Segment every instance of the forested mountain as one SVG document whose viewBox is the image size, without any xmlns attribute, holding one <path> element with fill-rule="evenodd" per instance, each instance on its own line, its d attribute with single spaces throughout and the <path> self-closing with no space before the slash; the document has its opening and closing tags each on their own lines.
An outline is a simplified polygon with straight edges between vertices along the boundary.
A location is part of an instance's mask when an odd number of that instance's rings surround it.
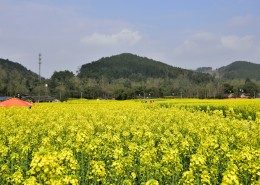
<svg viewBox="0 0 260 185">
<path fill-rule="evenodd" d="M 94 62 L 82 65 L 79 71 L 78 76 L 84 84 L 85 94 L 89 97 L 93 97 L 97 94 L 101 93 L 102 97 L 113 97 L 117 99 L 122 99 L 148 97 L 182 96 L 190 97 L 199 96 L 203 90 L 198 86 L 212 82 L 214 78 L 210 75 L 170 66 L 161 62 L 127 53 L 124 53 L 119 55 L 103 58 Z"/>
<path fill-rule="evenodd" d="M 209 75 L 196 72 L 189 70 L 184 69 L 171 66 L 161 62 L 131 54 L 127 53 L 124 53 L 119 55 L 103 58 L 97 61 L 91 63 L 85 64 L 80 68 L 78 76 L 81 78 L 93 78 L 98 79 L 104 77 L 110 80 L 118 79 L 122 78 L 137 82 L 146 80 L 148 78 L 174 79 L 176 79 L 179 75 L 184 76 L 190 80 L 194 82 L 199 83 L 208 82 L 212 80 L 212 77 Z"/>
<path fill-rule="evenodd" d="M 225 66 L 220 68 L 216 70 L 220 77 L 222 77 L 226 79 L 249 79 L 260 80 L 260 64 L 250 63 L 252 62 L 241 61 L 237 61 Z"/>
<path fill-rule="evenodd" d="M 3 59 L 0 59 L 0 95 L 7 95 L 11 96 L 13 95 L 21 92 L 28 93 L 32 92 L 35 87 L 36 89 L 38 79 L 38 75 L 35 73 L 25 68 L 25 67 L 18 63 Z"/>
<path fill-rule="evenodd" d="M 211 68 L 199 68 L 197 72 L 171 66 L 161 62 L 127 53 L 118 55 L 107 57 L 82 65 L 80 69 L 76 75 L 72 72 L 68 70 L 62 71 L 55 71 L 50 79 L 44 79 L 40 80 L 37 74 L 27 69 L 20 64 L 8 60 L 0 59 L 0 96 L 13 96 L 18 93 L 22 94 L 37 95 L 49 95 L 62 100 L 69 98 L 111 98 L 120 99 L 143 98 L 170 97 L 222 98 L 233 92 L 238 96 L 245 92 L 252 97 L 260 92 L 260 73 L 259 64 L 255 64 L 247 62 L 235 62 L 227 66 L 220 68 L 216 71 Z M 214 72 L 218 73 L 219 78 L 215 78 Z"/>
</svg>

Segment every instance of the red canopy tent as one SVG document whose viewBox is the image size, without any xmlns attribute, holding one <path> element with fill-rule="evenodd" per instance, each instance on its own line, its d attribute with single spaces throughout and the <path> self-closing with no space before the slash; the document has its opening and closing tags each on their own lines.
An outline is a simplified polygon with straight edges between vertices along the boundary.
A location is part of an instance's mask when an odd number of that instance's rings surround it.
<svg viewBox="0 0 260 185">
<path fill-rule="evenodd" d="M 18 99 L 19 98 L 13 98 L 6 100 L 2 102 L 0 102 L 0 107 L 5 107 L 20 106 L 33 106 L 33 103 L 32 103 Z"/>
</svg>

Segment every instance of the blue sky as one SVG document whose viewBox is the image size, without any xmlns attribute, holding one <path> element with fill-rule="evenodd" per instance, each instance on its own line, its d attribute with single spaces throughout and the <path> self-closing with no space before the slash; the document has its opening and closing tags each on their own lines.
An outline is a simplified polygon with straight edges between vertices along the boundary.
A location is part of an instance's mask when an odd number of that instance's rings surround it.
<svg viewBox="0 0 260 185">
<path fill-rule="evenodd" d="M 226 65 L 237 60 L 244 60 L 256 63 L 260 63 L 260 10 L 260 1 L 256 0 L 140 0 L 123 1 L 118 0 L 0 0 L 0 58 L 8 59 L 20 63 L 38 74 L 38 54 L 42 53 L 42 69 L 41 74 L 45 77 L 50 77 L 54 71 L 69 70 L 75 73 L 83 64 L 95 61 L 101 58 L 127 52 L 157 60 L 171 65 L 188 69 L 194 69 L 204 66 L 216 68 Z"/>
</svg>

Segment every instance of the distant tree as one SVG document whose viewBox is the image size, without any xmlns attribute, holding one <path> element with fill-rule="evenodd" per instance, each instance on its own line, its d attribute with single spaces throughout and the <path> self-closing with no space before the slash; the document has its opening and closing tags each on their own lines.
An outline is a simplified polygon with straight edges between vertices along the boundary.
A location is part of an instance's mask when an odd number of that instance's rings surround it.
<svg viewBox="0 0 260 185">
<path fill-rule="evenodd" d="M 7 80 L 7 74 L 4 69 L 1 68 L 1 65 L 0 67 L 0 95 L 5 96 L 3 95 L 7 95 L 7 82 L 6 84 Z"/>
<path fill-rule="evenodd" d="M 223 86 L 224 93 L 229 94 L 229 93 L 233 93 L 234 92 L 234 88 L 233 90 L 234 87 L 230 84 L 228 83 L 224 83 Z"/>
<path fill-rule="evenodd" d="M 243 91 L 246 93 L 250 94 L 250 95 L 252 98 L 255 94 L 256 93 L 258 92 L 258 86 L 253 82 L 249 79 L 247 78 L 245 81 L 245 83 L 243 87 Z"/>
<path fill-rule="evenodd" d="M 118 89 L 115 93 L 115 98 L 116 100 L 120 100 L 133 99 L 135 95 L 135 94 L 132 89 Z"/>
<path fill-rule="evenodd" d="M 55 71 L 53 75 L 51 77 L 49 81 L 49 87 L 52 95 L 58 98 L 62 98 L 63 100 L 69 98 L 73 97 L 75 92 L 78 88 L 79 91 L 80 87 L 75 87 L 80 84 L 77 80 L 75 76 L 71 71 L 66 70 L 64 71 L 58 71 L 60 72 Z M 79 97 L 79 93 L 81 92 L 77 92 L 77 97 Z"/>
</svg>

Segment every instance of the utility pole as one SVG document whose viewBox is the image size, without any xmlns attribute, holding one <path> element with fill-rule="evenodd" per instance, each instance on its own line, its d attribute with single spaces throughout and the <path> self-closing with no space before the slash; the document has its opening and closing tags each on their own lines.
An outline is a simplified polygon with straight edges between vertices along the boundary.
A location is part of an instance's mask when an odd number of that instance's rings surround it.
<svg viewBox="0 0 260 185">
<path fill-rule="evenodd" d="M 38 57 L 39 55 L 38 59 L 39 63 L 38 61 L 39 67 L 39 89 L 38 102 L 40 102 L 41 90 L 41 53 L 39 53 Z"/>
<path fill-rule="evenodd" d="M 41 56 L 42 56 L 40 52 L 39 54 L 39 80 L 41 83 L 41 59 L 42 61 Z"/>
</svg>

